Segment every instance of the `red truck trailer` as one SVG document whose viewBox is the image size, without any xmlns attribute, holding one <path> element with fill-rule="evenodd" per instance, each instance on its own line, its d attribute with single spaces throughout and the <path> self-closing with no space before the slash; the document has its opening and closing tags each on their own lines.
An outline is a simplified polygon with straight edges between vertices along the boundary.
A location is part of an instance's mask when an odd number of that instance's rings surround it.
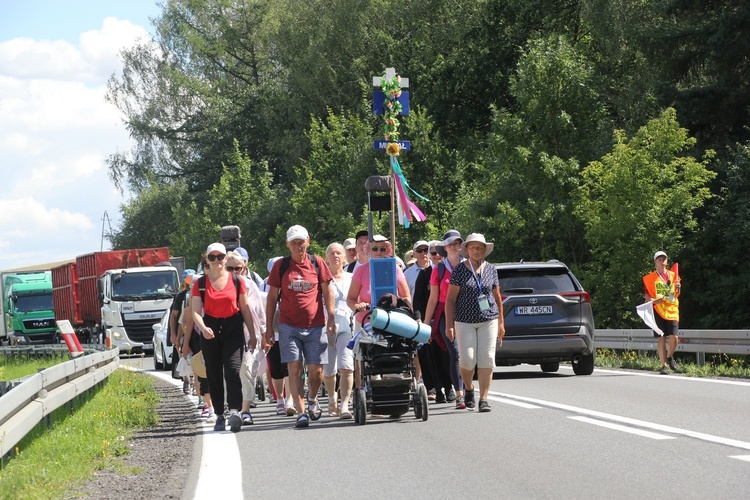
<svg viewBox="0 0 750 500">
<path fill-rule="evenodd" d="M 117 250 L 95 252 L 79 256 L 72 262 L 52 269 L 53 301 L 56 320 L 69 320 L 83 342 L 89 342 L 100 334 L 112 334 L 113 344 L 129 350 L 150 347 L 153 332 L 150 325 L 157 322 L 169 307 L 179 287 L 179 282 L 176 269 L 170 265 L 169 247 Z"/>
</svg>

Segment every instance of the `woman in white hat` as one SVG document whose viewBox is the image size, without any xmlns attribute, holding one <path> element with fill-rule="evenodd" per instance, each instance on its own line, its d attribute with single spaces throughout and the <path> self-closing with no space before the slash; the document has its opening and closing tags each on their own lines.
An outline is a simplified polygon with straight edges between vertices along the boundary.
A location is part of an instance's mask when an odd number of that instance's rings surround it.
<svg viewBox="0 0 750 500">
<path fill-rule="evenodd" d="M 495 244 L 487 242 L 482 234 L 472 232 L 461 245 L 461 254 L 467 259 L 455 268 L 450 279 L 450 284 L 446 301 L 446 333 L 449 339 L 455 338 L 458 344 L 460 369 L 465 388 L 465 407 L 470 410 L 475 410 L 473 377 L 475 366 L 478 372 L 479 392 L 479 412 L 492 411 L 487 399 L 495 362 L 496 341 L 501 341 L 505 333 L 502 301 L 497 273 L 494 267 L 484 260 L 492 251 Z"/>
</svg>

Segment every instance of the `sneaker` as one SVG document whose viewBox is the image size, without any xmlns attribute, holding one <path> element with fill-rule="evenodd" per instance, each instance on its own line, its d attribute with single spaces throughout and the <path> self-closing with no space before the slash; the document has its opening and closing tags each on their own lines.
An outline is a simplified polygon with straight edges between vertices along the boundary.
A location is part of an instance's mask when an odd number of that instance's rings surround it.
<svg viewBox="0 0 750 500">
<path fill-rule="evenodd" d="M 243 424 L 242 419 L 239 414 L 236 410 L 231 410 L 228 420 L 230 429 L 233 432 L 239 432 Z M 218 420 L 215 427 L 219 425 Z"/>
<path fill-rule="evenodd" d="M 671 356 L 667 358 L 669 367 L 673 370 L 671 371 L 677 372 L 678 370 L 678 366 L 675 359 Z"/>
<path fill-rule="evenodd" d="M 436 399 L 436 393 L 433 391 L 428 393 L 428 401 L 435 401 Z"/>
<path fill-rule="evenodd" d="M 308 413 L 301 413 L 298 417 L 295 423 L 295 428 L 305 428 L 309 426 L 309 418 L 307 414 Z"/>
<path fill-rule="evenodd" d="M 465 400 L 464 396 L 458 396 L 456 399 L 456 404 L 455 409 L 459 410 L 460 409 L 465 409 L 466 407 Z"/>
<path fill-rule="evenodd" d="M 474 391 L 473 389 L 471 390 L 465 390 L 465 405 L 466 409 L 470 411 L 474 411 L 475 407 L 474 396 Z"/>
<path fill-rule="evenodd" d="M 185 394 L 189 394 L 190 392 L 190 384 L 189 379 L 188 381 L 187 378 L 183 380 L 183 393 Z"/>
<path fill-rule="evenodd" d="M 284 404 L 285 403 L 278 403 L 276 409 L 276 415 L 283 416 L 287 415 L 286 414 L 286 408 Z"/>
<path fill-rule="evenodd" d="M 663 366 L 660 371 L 659 373 L 662 375 L 668 375 L 669 373 L 668 367 L 667 366 Z"/>
<path fill-rule="evenodd" d="M 245 411 L 241 413 L 241 414 L 242 425 L 252 425 L 253 423 L 253 419 L 249 411 Z"/>
<path fill-rule="evenodd" d="M 214 426 L 214 431 L 221 431 L 225 430 L 226 426 L 225 416 L 221 415 L 217 417 L 216 418 Z"/>
<path fill-rule="evenodd" d="M 452 402 L 456 400 L 457 397 L 456 392 L 454 388 L 451 388 L 446 398 L 448 402 Z"/>
<path fill-rule="evenodd" d="M 249 406 L 250 406 L 251 409 L 253 409 L 257 408 L 257 403 L 254 401 L 252 401 Z"/>
<path fill-rule="evenodd" d="M 347 420 L 352 419 L 352 413 L 347 409 L 343 409 L 345 410 L 341 410 L 339 418 L 343 420 Z"/>
<path fill-rule="evenodd" d="M 296 408 L 292 405 L 288 406 L 286 406 L 286 408 L 285 412 L 287 416 L 293 416 L 297 414 Z"/>
<path fill-rule="evenodd" d="M 491 411 L 491 407 L 487 400 L 481 400 L 479 401 L 478 410 L 480 412 L 489 412 Z"/>
<path fill-rule="evenodd" d="M 201 417 L 205 418 L 214 413 L 212 407 L 204 406 L 203 410 L 201 412 Z"/>
<path fill-rule="evenodd" d="M 212 407 L 210 407 L 206 415 L 206 422 L 209 423 L 214 423 L 217 421 L 217 417 Z"/>
</svg>

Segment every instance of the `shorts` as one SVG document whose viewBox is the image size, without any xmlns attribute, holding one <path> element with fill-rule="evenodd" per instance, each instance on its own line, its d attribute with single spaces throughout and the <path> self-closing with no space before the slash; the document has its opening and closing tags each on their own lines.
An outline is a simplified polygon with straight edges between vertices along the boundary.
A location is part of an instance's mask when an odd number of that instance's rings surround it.
<svg viewBox="0 0 750 500">
<path fill-rule="evenodd" d="M 480 368 L 489 368 L 491 369 L 495 367 L 495 355 L 498 326 L 498 320 L 494 319 L 490 321 L 478 323 L 467 323 L 455 322 L 455 338 L 459 354 L 459 365 L 461 369 L 468 370 L 473 370 L 475 367 Z"/>
<path fill-rule="evenodd" d="M 679 321 L 672 321 L 662 318 L 659 314 L 655 312 L 654 316 L 656 324 L 664 333 L 665 337 L 672 335 L 677 336 L 678 334 Z M 660 335 L 654 331 L 654 337 L 660 337 Z"/>
<path fill-rule="evenodd" d="M 324 325 L 306 328 L 301 328 L 279 323 L 279 343 L 281 354 L 281 361 L 285 363 L 297 361 L 303 361 L 309 365 L 325 365 L 328 361 L 328 357 L 327 353 L 328 343 L 327 334 L 324 330 Z"/>
<path fill-rule="evenodd" d="M 277 380 L 279 380 L 288 377 L 288 370 L 287 363 L 281 363 L 279 342 L 275 341 L 267 354 L 268 365 L 270 366 L 271 378 Z"/>
<path fill-rule="evenodd" d="M 324 376 L 331 377 L 335 375 L 339 369 L 354 371 L 354 357 L 352 349 L 347 348 L 348 343 L 352 340 L 353 336 L 351 332 L 347 330 L 348 331 L 337 333 L 335 341 L 328 344 L 328 362 L 324 367 Z"/>
</svg>

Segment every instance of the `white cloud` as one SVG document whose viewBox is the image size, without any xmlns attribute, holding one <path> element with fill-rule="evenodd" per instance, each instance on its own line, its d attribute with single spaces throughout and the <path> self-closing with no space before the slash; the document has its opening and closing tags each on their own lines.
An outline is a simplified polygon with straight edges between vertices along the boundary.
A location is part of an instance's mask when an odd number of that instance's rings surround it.
<svg viewBox="0 0 750 500">
<path fill-rule="evenodd" d="M 129 21 L 109 17 L 104 19 L 101 30 L 93 30 L 82 33 L 79 38 L 79 45 L 75 46 L 65 40 L 36 40 L 29 38 L 17 38 L 0 43 L 0 74 L 22 79 L 46 79 L 60 81 L 70 80 L 78 82 L 104 82 L 116 70 L 122 67 L 117 55 L 122 48 L 132 46 L 140 39 L 145 39 L 149 36 L 144 28 L 134 25 Z"/>
<path fill-rule="evenodd" d="M 62 260 L 100 249 L 102 214 L 107 211 L 116 228 L 120 204 L 125 201 L 109 180 L 105 160 L 113 152 L 130 149 L 131 143 L 118 110 L 105 101 L 106 82 L 110 75 L 121 70 L 118 54 L 121 50 L 148 36 L 145 30 L 128 22 L 106 17 L 101 29 L 81 33 L 78 46 L 62 41 L 36 40 L 21 38 L 0 42 L 0 170 L 3 174 L 3 189 L 0 193 L 0 270 Z"/>
</svg>

